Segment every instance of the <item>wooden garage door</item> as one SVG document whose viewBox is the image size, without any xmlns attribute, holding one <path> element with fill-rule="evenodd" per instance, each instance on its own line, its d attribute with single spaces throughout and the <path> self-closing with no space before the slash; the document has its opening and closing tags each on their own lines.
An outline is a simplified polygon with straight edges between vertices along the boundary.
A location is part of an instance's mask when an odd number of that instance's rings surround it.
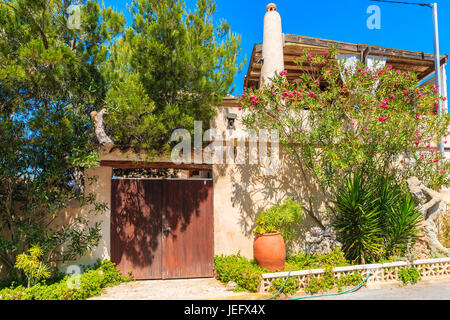
<svg viewBox="0 0 450 320">
<path fill-rule="evenodd" d="M 213 195 L 212 180 L 174 180 L 112 179 L 111 206 L 111 259 L 124 274 L 131 270 L 136 279 L 159 279 L 213 277 Z"/>
</svg>

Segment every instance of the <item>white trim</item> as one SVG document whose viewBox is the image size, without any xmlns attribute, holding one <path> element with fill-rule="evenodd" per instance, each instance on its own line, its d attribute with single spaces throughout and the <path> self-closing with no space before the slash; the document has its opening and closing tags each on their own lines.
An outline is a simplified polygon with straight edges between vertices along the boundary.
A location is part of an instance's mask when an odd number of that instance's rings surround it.
<svg viewBox="0 0 450 320">
<path fill-rule="evenodd" d="M 351 266 L 335 267 L 332 272 L 344 272 L 362 270 L 370 270 L 386 268 L 401 267 L 411 265 L 431 264 L 438 263 L 450 263 L 450 257 L 448 258 L 424 259 L 417 260 L 410 262 L 406 261 L 388 262 L 390 263 L 376 264 L 354 265 Z M 313 274 L 320 274 L 326 271 L 323 269 L 309 269 L 307 270 L 291 271 L 289 276 L 299 276 Z M 261 275 L 263 279 L 286 277 L 288 276 L 289 272 L 276 272 L 274 273 L 265 273 Z"/>
</svg>

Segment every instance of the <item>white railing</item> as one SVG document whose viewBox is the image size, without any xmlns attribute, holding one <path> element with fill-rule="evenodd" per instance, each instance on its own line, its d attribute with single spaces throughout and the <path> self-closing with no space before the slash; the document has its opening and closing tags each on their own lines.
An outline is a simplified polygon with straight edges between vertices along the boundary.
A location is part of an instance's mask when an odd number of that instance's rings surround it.
<svg viewBox="0 0 450 320">
<path fill-rule="evenodd" d="M 418 268 L 421 278 L 426 280 L 437 277 L 444 277 L 450 275 L 450 258 L 438 258 L 436 259 L 426 259 L 411 261 L 403 261 L 379 264 L 353 265 L 354 266 L 335 267 L 333 271 L 335 279 L 345 276 L 354 274 L 358 271 L 364 279 L 370 272 L 371 274 L 367 281 L 367 286 L 376 282 L 387 282 L 399 280 L 399 270 L 404 267 L 414 267 Z M 290 277 L 296 279 L 299 290 L 304 289 L 312 278 L 319 278 L 325 273 L 325 269 L 308 269 L 310 270 L 290 271 Z M 289 272 L 278 272 L 274 273 L 268 273 L 262 274 L 262 279 L 260 287 L 260 292 L 267 292 L 271 286 L 272 280 L 279 278 L 286 278 Z"/>
</svg>

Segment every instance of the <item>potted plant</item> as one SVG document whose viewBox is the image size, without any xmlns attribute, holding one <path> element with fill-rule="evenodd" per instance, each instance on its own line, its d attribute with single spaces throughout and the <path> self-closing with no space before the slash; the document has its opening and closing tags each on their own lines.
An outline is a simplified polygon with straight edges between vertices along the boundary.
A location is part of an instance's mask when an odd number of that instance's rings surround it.
<svg viewBox="0 0 450 320">
<path fill-rule="evenodd" d="M 255 238 L 253 248 L 255 262 L 260 266 L 271 271 L 283 270 L 285 266 L 286 250 L 285 241 L 289 242 L 295 239 L 298 234 L 299 226 L 303 217 L 303 209 L 301 204 L 291 199 L 287 199 L 281 204 L 276 205 L 259 213 L 256 220 L 256 227 L 254 228 Z"/>
</svg>

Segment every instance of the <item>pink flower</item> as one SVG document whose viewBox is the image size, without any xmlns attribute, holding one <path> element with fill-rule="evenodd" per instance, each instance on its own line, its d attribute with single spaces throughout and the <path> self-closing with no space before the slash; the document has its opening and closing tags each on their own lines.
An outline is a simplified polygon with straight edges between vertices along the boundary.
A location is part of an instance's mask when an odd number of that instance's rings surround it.
<svg viewBox="0 0 450 320">
<path fill-rule="evenodd" d="M 418 145 L 419 145 L 420 142 L 419 141 L 415 141 L 415 144 Z"/>
<path fill-rule="evenodd" d="M 314 81 L 315 84 L 319 84 L 319 81 L 317 80 Z"/>
<path fill-rule="evenodd" d="M 448 99 L 445 97 L 443 97 L 442 100 L 445 101 Z"/>
<path fill-rule="evenodd" d="M 353 122 L 350 124 L 353 126 L 356 124 Z"/>
<path fill-rule="evenodd" d="M 405 88 L 403 91 L 404 96 L 405 95 L 407 94 L 407 90 Z"/>
<path fill-rule="evenodd" d="M 417 119 L 420 119 L 420 114 L 418 114 L 414 117 Z"/>
<path fill-rule="evenodd" d="M 311 60 L 312 60 L 312 55 L 310 54 L 308 54 L 307 58 Z"/>
<path fill-rule="evenodd" d="M 318 102 L 321 106 L 322 102 L 320 99 Z"/>
<path fill-rule="evenodd" d="M 240 107 L 237 109 L 240 111 L 243 109 Z"/>
<path fill-rule="evenodd" d="M 357 69 L 359 72 L 363 70 L 362 69 L 361 67 L 357 67 L 359 68 Z"/>
<path fill-rule="evenodd" d="M 325 58 L 324 63 L 327 63 L 327 59 L 326 60 Z"/>
<path fill-rule="evenodd" d="M 433 160 L 436 164 L 439 160 L 437 158 Z"/>
<path fill-rule="evenodd" d="M 325 58 L 328 54 L 328 51 L 326 50 L 324 53 Z"/>
</svg>

